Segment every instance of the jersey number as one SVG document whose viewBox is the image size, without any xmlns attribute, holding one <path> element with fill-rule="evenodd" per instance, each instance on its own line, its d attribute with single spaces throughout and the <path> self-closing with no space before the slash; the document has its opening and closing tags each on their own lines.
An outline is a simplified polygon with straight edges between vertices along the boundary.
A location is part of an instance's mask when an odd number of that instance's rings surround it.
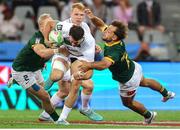
<svg viewBox="0 0 180 130">
<path fill-rule="evenodd" d="M 128 58 L 128 54 L 126 53 L 124 53 L 121 59 L 121 61 L 125 60 L 127 64 L 127 65 L 129 69 L 130 63 L 130 62 Z"/>
<path fill-rule="evenodd" d="M 26 82 L 27 81 L 29 80 L 28 75 L 25 75 L 23 76 Z"/>
</svg>

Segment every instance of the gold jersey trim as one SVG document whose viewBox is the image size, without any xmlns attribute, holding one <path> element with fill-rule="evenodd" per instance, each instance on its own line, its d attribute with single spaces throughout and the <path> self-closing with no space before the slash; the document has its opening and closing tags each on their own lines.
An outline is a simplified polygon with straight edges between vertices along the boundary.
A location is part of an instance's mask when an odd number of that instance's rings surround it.
<svg viewBox="0 0 180 130">
<path fill-rule="evenodd" d="M 106 59 L 110 61 L 111 61 L 114 65 L 115 61 L 109 57 L 103 57 Z"/>
</svg>

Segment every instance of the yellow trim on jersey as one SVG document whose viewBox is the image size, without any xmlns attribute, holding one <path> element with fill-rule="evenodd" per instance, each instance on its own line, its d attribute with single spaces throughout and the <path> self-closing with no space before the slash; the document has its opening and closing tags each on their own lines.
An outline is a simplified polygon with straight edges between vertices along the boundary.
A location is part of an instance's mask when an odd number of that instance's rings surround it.
<svg viewBox="0 0 180 130">
<path fill-rule="evenodd" d="M 103 57 L 106 59 L 110 61 L 111 61 L 114 65 L 115 61 L 109 57 Z"/>
<path fill-rule="evenodd" d="M 113 46 L 120 43 L 122 46 L 122 42 L 119 40 L 120 41 L 113 42 L 105 43 L 106 46 Z"/>
<path fill-rule="evenodd" d="M 35 45 L 32 45 L 31 48 L 33 49 Z"/>
</svg>

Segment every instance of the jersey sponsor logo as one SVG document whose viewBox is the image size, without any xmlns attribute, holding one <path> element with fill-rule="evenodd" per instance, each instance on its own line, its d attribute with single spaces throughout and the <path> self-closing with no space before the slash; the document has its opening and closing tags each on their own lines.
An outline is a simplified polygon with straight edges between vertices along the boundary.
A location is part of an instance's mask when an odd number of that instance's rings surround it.
<svg viewBox="0 0 180 130">
<path fill-rule="evenodd" d="M 57 25 L 57 30 L 60 31 L 62 30 L 63 25 Z"/>
<path fill-rule="evenodd" d="M 131 91 L 128 91 L 127 94 L 128 96 L 135 95 L 133 94 L 137 91 L 135 90 Z"/>
<path fill-rule="evenodd" d="M 4 66 L 0 66 L 0 84 L 6 84 L 8 82 L 10 73 L 11 73 L 11 71 L 10 67 Z"/>
</svg>

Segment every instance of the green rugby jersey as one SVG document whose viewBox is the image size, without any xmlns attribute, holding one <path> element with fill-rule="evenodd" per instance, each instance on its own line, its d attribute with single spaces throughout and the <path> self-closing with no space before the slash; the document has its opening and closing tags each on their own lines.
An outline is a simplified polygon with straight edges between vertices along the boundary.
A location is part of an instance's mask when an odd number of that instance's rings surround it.
<svg viewBox="0 0 180 130">
<path fill-rule="evenodd" d="M 35 32 L 31 39 L 28 42 L 24 47 L 19 53 L 13 62 L 12 67 L 15 71 L 31 71 L 33 72 L 43 68 L 45 63 L 48 60 L 42 58 L 34 52 L 32 48 L 34 46 L 32 45 L 38 44 L 42 44 L 46 46 L 44 42 L 44 38 L 41 32 L 40 31 L 36 31 L 38 32 Z"/>
<path fill-rule="evenodd" d="M 124 83 L 128 81 L 129 81 L 132 76 L 134 72 L 135 66 L 134 62 L 129 58 L 125 48 L 125 45 L 123 41 L 117 41 L 110 45 L 106 44 L 105 43 L 104 53 L 104 57 L 114 63 L 109 67 L 109 69 L 112 73 L 112 77 L 113 79 L 122 83 Z"/>
</svg>

